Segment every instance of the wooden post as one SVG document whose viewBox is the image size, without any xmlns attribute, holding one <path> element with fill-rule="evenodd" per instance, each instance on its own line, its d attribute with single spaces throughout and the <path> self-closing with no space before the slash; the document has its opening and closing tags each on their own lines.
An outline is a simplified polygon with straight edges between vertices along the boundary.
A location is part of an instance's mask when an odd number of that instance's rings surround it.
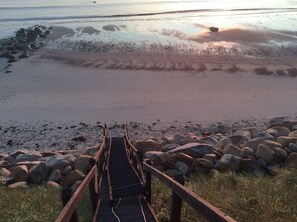
<svg viewBox="0 0 297 222">
<path fill-rule="evenodd" d="M 170 222 L 180 222 L 181 214 L 182 204 L 182 200 L 173 190 L 172 193 L 171 207 L 170 216 Z M 184 179 L 182 174 L 177 174 L 179 175 L 175 175 L 173 179 L 183 185 L 184 185 Z"/>
<path fill-rule="evenodd" d="M 92 178 L 89 184 L 89 189 L 90 197 L 93 211 L 93 215 L 96 211 L 98 201 L 98 197 L 96 192 L 97 182 L 96 184 L 97 180 L 97 172 Z M 91 167 L 95 166 L 96 162 L 94 158 L 90 159 L 90 163 Z"/>
<path fill-rule="evenodd" d="M 72 189 L 67 187 L 68 188 L 63 188 L 61 192 L 61 198 L 63 206 L 64 208 L 68 202 L 71 198 L 73 194 L 73 193 Z M 72 215 L 69 221 L 70 222 L 79 222 L 79 220 L 78 215 L 76 210 L 75 210 Z"/>
<path fill-rule="evenodd" d="M 151 173 L 150 173 L 146 171 L 146 185 L 145 183 L 146 196 L 148 203 L 151 204 Z M 147 160 L 149 159 L 145 160 L 146 163 L 150 165 L 151 165 L 151 160 Z"/>
</svg>

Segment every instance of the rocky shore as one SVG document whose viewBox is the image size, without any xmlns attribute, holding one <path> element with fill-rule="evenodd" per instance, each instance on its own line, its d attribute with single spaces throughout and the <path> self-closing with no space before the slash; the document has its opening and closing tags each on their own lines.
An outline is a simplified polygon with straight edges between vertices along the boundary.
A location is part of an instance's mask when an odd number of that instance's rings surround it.
<svg viewBox="0 0 297 222">
<path fill-rule="evenodd" d="M 151 160 L 153 166 L 173 177 L 176 174 L 183 174 L 186 180 L 192 172 L 215 174 L 230 170 L 236 172 L 248 171 L 253 172 L 258 176 L 263 176 L 267 174 L 275 175 L 280 167 L 285 166 L 297 167 L 297 121 L 284 118 L 274 118 L 269 121 L 256 124 L 250 121 L 238 121 L 231 123 L 198 124 L 194 122 L 163 124 L 159 121 L 148 124 L 131 122 L 127 125 L 129 130 L 130 138 L 137 149 L 141 150 L 146 158 Z M 52 123 L 28 127 L 1 127 L 1 145 L 2 151 L 0 155 L 0 173 L 1 183 L 13 188 L 45 183 L 55 187 L 76 187 L 83 180 L 91 166 L 89 161 L 98 150 L 102 137 L 103 127 L 99 121 L 94 125 L 83 123 L 73 124 L 56 124 Z M 125 124 L 114 123 L 109 125 L 109 136 L 120 136 L 124 134 Z M 55 140 L 55 145 L 48 145 Z M 35 144 L 39 140 L 39 147 Z M 64 138 L 62 142 L 58 141 Z"/>
</svg>

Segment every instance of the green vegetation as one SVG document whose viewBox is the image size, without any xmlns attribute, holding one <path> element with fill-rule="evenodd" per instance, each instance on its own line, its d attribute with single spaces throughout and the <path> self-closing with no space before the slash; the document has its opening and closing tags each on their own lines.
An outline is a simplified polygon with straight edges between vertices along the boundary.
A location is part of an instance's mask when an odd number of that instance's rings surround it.
<svg viewBox="0 0 297 222">
<path fill-rule="evenodd" d="M 278 221 L 297 221 L 297 171 L 292 169 L 281 169 L 276 177 L 257 177 L 252 174 L 235 174 L 230 172 L 219 174 L 215 178 L 210 178 L 209 175 L 197 174 L 191 176 L 191 181 L 186 185 L 200 196 L 238 221 L 259 221 L 263 222 Z M 154 207 L 161 221 L 168 221 L 170 205 L 170 200 L 164 204 L 164 201 L 171 195 L 169 189 L 154 180 L 153 185 L 153 201 Z M 183 222 L 205 221 L 197 216 L 196 212 L 184 203 L 182 213 Z"/>
</svg>

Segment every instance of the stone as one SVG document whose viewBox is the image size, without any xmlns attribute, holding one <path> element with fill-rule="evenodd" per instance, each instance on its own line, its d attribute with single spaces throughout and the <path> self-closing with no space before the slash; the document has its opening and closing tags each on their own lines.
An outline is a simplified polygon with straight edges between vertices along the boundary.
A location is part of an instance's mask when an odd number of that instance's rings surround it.
<svg viewBox="0 0 297 222">
<path fill-rule="evenodd" d="M 242 157 L 241 155 L 242 158 L 255 157 L 256 156 L 252 148 L 248 147 L 243 147 L 242 150 Z"/>
<path fill-rule="evenodd" d="M 239 169 L 240 165 L 240 158 L 231 154 L 224 154 L 219 161 L 216 162 L 215 167 L 216 168 L 220 170 L 225 170 L 229 169 L 235 171 L 237 171 Z"/>
<path fill-rule="evenodd" d="M 275 141 L 275 138 L 273 137 L 257 137 L 259 138 L 255 138 L 248 141 L 241 146 L 244 147 L 249 147 L 253 149 L 255 151 L 256 151 L 259 145 L 260 144 L 267 140 L 274 141 Z"/>
<path fill-rule="evenodd" d="M 232 144 L 230 144 L 226 146 L 223 151 L 224 154 L 230 154 L 240 157 L 242 156 L 242 150 L 238 147 Z"/>
<path fill-rule="evenodd" d="M 35 184 L 41 184 L 46 181 L 49 175 L 50 170 L 46 163 L 42 162 L 40 164 L 33 166 L 30 168 L 28 176 L 29 182 Z"/>
<path fill-rule="evenodd" d="M 203 156 L 203 159 L 209 160 L 212 164 L 213 163 L 216 161 L 217 156 L 215 154 L 211 153 L 212 154 L 207 154 Z"/>
<path fill-rule="evenodd" d="M 63 169 L 65 166 L 73 164 L 75 160 L 75 157 L 73 155 L 69 154 L 65 155 L 57 155 L 49 157 L 48 158 L 46 161 L 47 164 L 50 168 L 55 169 Z"/>
<path fill-rule="evenodd" d="M 201 172 L 203 172 L 208 171 L 213 168 L 213 162 L 210 161 L 206 159 L 202 158 L 198 158 L 194 160 L 193 165 L 195 170 Z"/>
<path fill-rule="evenodd" d="M 179 171 L 174 169 L 169 170 L 165 171 L 165 174 L 170 177 L 173 178 L 176 176 L 180 176 L 183 174 Z"/>
<path fill-rule="evenodd" d="M 21 188 L 27 188 L 28 186 L 26 181 L 21 181 L 23 182 L 17 182 L 9 185 L 8 187 L 12 189 Z"/>
<path fill-rule="evenodd" d="M 75 193 L 75 189 L 76 191 L 81 184 L 83 182 L 80 180 L 76 181 L 75 181 L 71 187 L 71 188 Z"/>
<path fill-rule="evenodd" d="M 290 130 L 286 127 L 278 126 L 276 126 L 271 128 L 277 130 L 278 134 L 278 136 L 288 136 L 290 132 Z"/>
<path fill-rule="evenodd" d="M 291 153 L 287 158 L 286 162 L 287 162 L 288 165 L 292 167 L 297 169 L 297 153 Z"/>
<path fill-rule="evenodd" d="M 198 158 L 202 157 L 207 154 L 211 153 L 213 150 L 214 149 L 212 145 L 207 144 L 193 143 L 189 143 L 182 146 L 176 148 L 172 150 L 167 152 L 168 153 L 172 154 L 175 153 L 179 153 L 181 152 L 186 154 L 194 158 Z"/>
<path fill-rule="evenodd" d="M 86 148 L 83 154 L 86 155 L 88 155 L 92 156 L 96 155 L 97 151 L 98 153 L 99 147 L 100 146 L 93 146 L 95 147 L 90 147 Z"/>
<path fill-rule="evenodd" d="M 39 159 L 40 157 L 41 159 L 41 154 L 40 156 L 38 155 L 39 156 L 32 154 L 19 154 L 15 159 L 16 162 L 32 161 L 38 161 Z"/>
<path fill-rule="evenodd" d="M 182 153 L 176 153 L 178 154 L 174 154 L 172 157 L 176 162 L 179 161 L 185 162 L 189 167 L 193 165 L 193 163 L 194 159 L 190 156 L 186 154 Z"/>
<path fill-rule="evenodd" d="M 249 133 L 251 137 L 251 139 L 256 138 L 259 136 L 260 132 L 261 131 L 257 128 L 253 127 L 248 127 L 250 128 L 246 128 L 246 129 Z"/>
<path fill-rule="evenodd" d="M 254 158 L 247 158 L 245 159 L 241 159 L 240 162 L 240 169 L 246 171 L 254 171 L 261 168 L 261 164 Z"/>
<path fill-rule="evenodd" d="M 177 170 L 186 175 L 189 171 L 189 168 L 187 164 L 181 161 L 177 161 L 175 165 Z"/>
<path fill-rule="evenodd" d="M 18 155 L 23 154 L 27 154 L 30 152 L 27 150 L 17 150 L 15 151 L 11 154 L 10 155 L 11 157 L 16 158 Z"/>
<path fill-rule="evenodd" d="M 74 162 L 74 169 L 77 169 L 81 171 L 85 174 L 89 174 L 87 173 L 89 172 L 91 168 L 90 159 L 92 159 L 92 156 L 86 155 L 81 155 L 77 157 Z"/>
<path fill-rule="evenodd" d="M 273 161 L 273 151 L 268 147 L 262 144 L 260 144 L 257 149 L 256 153 L 256 157 L 259 158 L 260 158 L 266 162 L 264 163 L 271 164 Z"/>
<path fill-rule="evenodd" d="M 0 183 L 5 185 L 6 186 L 7 186 L 16 182 L 17 181 L 13 180 L 15 179 L 9 176 L 8 177 L 4 176 L 5 177 L 0 176 Z"/>
<path fill-rule="evenodd" d="M 274 141 L 267 140 L 263 142 L 263 146 L 264 145 L 270 148 L 270 149 L 274 149 L 275 147 L 282 148 L 283 147 L 282 144 L 279 143 L 275 141 Z"/>
<path fill-rule="evenodd" d="M 146 152 L 144 156 L 146 156 L 144 157 L 152 161 L 152 165 L 161 165 L 162 163 L 161 154 L 162 156 L 163 152 L 157 151 L 150 151 Z"/>
<path fill-rule="evenodd" d="M 162 162 L 162 166 L 163 165 L 165 169 L 175 169 L 175 162 L 173 158 L 170 154 L 166 153 L 163 153 L 160 157 Z"/>
<path fill-rule="evenodd" d="M 189 139 L 184 135 L 180 134 L 176 134 L 176 136 L 175 134 L 172 140 L 172 143 L 178 144 L 180 145 L 184 145 L 191 142 L 190 139 Z"/>
<path fill-rule="evenodd" d="M 160 151 L 163 145 L 162 142 L 159 141 L 155 139 L 149 139 L 142 141 L 138 141 L 133 144 L 137 150 L 141 150 L 144 154 L 145 153 L 149 151 Z"/>
<path fill-rule="evenodd" d="M 277 139 L 279 136 L 279 134 L 277 130 L 272 128 L 270 128 L 264 131 L 269 134 L 275 138 Z"/>
<path fill-rule="evenodd" d="M 297 153 L 297 144 L 291 143 L 290 143 L 288 147 L 291 152 L 293 152 Z"/>
<path fill-rule="evenodd" d="M 278 169 L 279 171 L 280 165 L 278 164 L 272 164 L 270 165 L 266 165 L 265 168 L 266 172 L 269 174 L 274 176 L 278 174 Z"/>
<path fill-rule="evenodd" d="M 274 153 L 274 161 L 278 163 L 284 162 L 285 161 L 287 157 L 287 153 L 284 149 L 277 147 L 276 147 L 273 149 Z"/>
<path fill-rule="evenodd" d="M 28 169 L 26 165 L 20 165 L 16 166 L 11 169 L 11 173 L 10 176 L 17 182 L 27 181 L 28 179 Z"/>
<path fill-rule="evenodd" d="M 60 180 L 61 176 L 61 170 L 57 169 L 53 169 L 48 178 L 47 177 L 47 181 L 59 182 L 58 181 Z"/>
<path fill-rule="evenodd" d="M 47 186 L 55 189 L 60 189 L 63 187 L 57 183 L 53 181 L 48 181 L 46 184 Z"/>
<path fill-rule="evenodd" d="M 78 170 L 74 170 L 72 171 L 65 176 L 61 178 L 61 185 L 64 187 L 70 187 L 74 184 L 73 183 L 79 180 L 83 180 L 85 176 L 86 175 L 82 172 Z"/>
<path fill-rule="evenodd" d="M 251 139 L 251 135 L 250 135 L 249 131 L 245 130 L 237 132 L 236 133 L 230 136 L 229 137 L 233 145 L 239 146 L 247 141 Z"/>
<path fill-rule="evenodd" d="M 216 145 L 218 142 L 219 141 L 215 138 L 211 136 L 206 136 L 199 139 L 200 144 L 201 143 L 204 143 L 212 145 Z"/>
<path fill-rule="evenodd" d="M 282 144 L 283 147 L 287 147 L 290 143 L 297 143 L 297 137 L 289 137 L 285 136 L 282 136 L 278 137 L 277 141 L 281 144 Z"/>
<path fill-rule="evenodd" d="M 3 177 L 7 177 L 12 173 L 10 171 L 3 167 L 0 167 L 0 176 Z"/>
<path fill-rule="evenodd" d="M 214 146 L 215 150 L 223 151 L 223 150 L 225 146 L 230 144 L 232 143 L 230 139 L 227 137 L 220 139 L 216 145 Z"/>
<path fill-rule="evenodd" d="M 162 147 L 161 151 L 164 152 L 166 152 L 176 148 L 180 146 L 179 145 L 174 143 L 170 143 L 172 144 L 166 144 L 166 145 Z"/>
<path fill-rule="evenodd" d="M 290 137 L 297 137 L 297 130 L 291 132 L 287 135 Z"/>
<path fill-rule="evenodd" d="M 172 142 L 172 141 L 169 137 L 165 136 L 164 135 L 161 139 L 165 145 L 173 143 Z"/>
<path fill-rule="evenodd" d="M 71 166 L 67 165 L 69 166 L 65 166 L 61 171 L 61 175 L 64 176 L 65 176 L 73 170 Z"/>
<path fill-rule="evenodd" d="M 292 127 L 296 125 L 297 125 L 297 121 L 283 120 L 276 120 L 278 121 L 271 122 L 271 126 L 268 128 L 275 127 L 285 127 L 289 129 L 290 130 L 292 130 Z"/>
</svg>

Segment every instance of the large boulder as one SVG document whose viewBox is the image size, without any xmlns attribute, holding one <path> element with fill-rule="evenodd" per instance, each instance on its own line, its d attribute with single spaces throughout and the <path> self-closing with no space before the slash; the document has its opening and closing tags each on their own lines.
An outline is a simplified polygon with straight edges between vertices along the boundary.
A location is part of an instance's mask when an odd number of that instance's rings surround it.
<svg viewBox="0 0 297 222">
<path fill-rule="evenodd" d="M 285 161 L 287 157 L 287 153 L 284 149 L 277 147 L 276 147 L 273 149 L 274 153 L 274 161 L 276 161 L 278 163 L 284 162 Z"/>
<path fill-rule="evenodd" d="M 211 153 L 212 154 L 207 154 L 203 156 L 203 159 L 209 160 L 213 165 L 216 160 L 217 156 L 215 154 Z"/>
<path fill-rule="evenodd" d="M 287 135 L 290 137 L 297 137 L 297 130 L 295 130 L 291 132 Z"/>
<path fill-rule="evenodd" d="M 15 182 L 20 182 L 29 180 L 28 179 L 28 169 L 26 165 L 20 165 L 13 167 L 11 170 L 11 172 L 10 177 L 14 178 Z"/>
<path fill-rule="evenodd" d="M 175 165 L 175 168 L 182 173 L 186 175 L 188 173 L 189 173 L 190 168 L 189 168 L 187 164 L 181 161 L 177 161 Z"/>
<path fill-rule="evenodd" d="M 198 142 L 203 143 L 214 145 L 216 145 L 218 142 L 217 138 L 216 138 L 213 136 L 207 136 L 200 138 Z"/>
<path fill-rule="evenodd" d="M 255 157 L 255 153 L 253 149 L 249 147 L 243 147 L 242 150 L 242 157 L 241 155 L 242 158 Z"/>
<path fill-rule="evenodd" d="M 288 136 L 290 132 L 290 130 L 286 127 L 278 126 L 276 126 L 271 128 L 277 130 L 278 134 L 278 136 Z"/>
<path fill-rule="evenodd" d="M 183 145 L 191 142 L 191 140 L 184 135 L 180 134 L 176 134 L 172 139 L 172 143 L 179 144 L 179 145 Z"/>
<path fill-rule="evenodd" d="M 203 172 L 208 171 L 213 168 L 213 162 L 212 162 L 209 160 L 202 158 L 198 158 L 194 160 L 193 165 L 195 170 L 199 172 Z"/>
<path fill-rule="evenodd" d="M 264 163 L 270 164 L 272 163 L 274 158 L 273 157 L 273 151 L 268 147 L 262 144 L 260 144 L 257 149 L 256 153 L 256 157 L 259 158 L 260 158 L 266 162 Z"/>
<path fill-rule="evenodd" d="M 166 152 L 176 148 L 180 146 L 179 145 L 174 143 L 170 143 L 172 144 L 166 144 L 166 145 L 162 147 L 161 151 L 164 152 Z"/>
<path fill-rule="evenodd" d="M 47 181 L 59 182 L 61 177 L 61 170 L 57 169 L 53 169 L 48 178 L 47 177 Z"/>
<path fill-rule="evenodd" d="M 28 178 L 29 176 L 29 182 L 35 184 L 41 184 L 47 180 L 50 170 L 46 163 L 42 162 L 40 164 L 33 166 L 30 168 Z"/>
<path fill-rule="evenodd" d="M 79 170 L 83 172 L 85 174 L 87 174 L 91 168 L 90 161 L 91 158 L 92 160 L 92 156 L 86 155 L 81 155 L 77 157 L 74 162 L 74 168 Z"/>
<path fill-rule="evenodd" d="M 174 162 L 181 161 L 187 164 L 189 167 L 193 165 L 193 161 L 194 161 L 193 157 L 190 156 L 186 154 L 182 153 L 179 153 L 172 155 L 172 158 L 176 161 Z"/>
<path fill-rule="evenodd" d="M 38 161 L 40 157 L 41 158 L 42 157 L 40 153 L 40 155 L 30 154 L 19 154 L 15 159 L 16 162 L 32 161 Z"/>
<path fill-rule="evenodd" d="M 65 176 L 61 178 L 61 185 L 64 187 L 70 187 L 74 184 L 73 183 L 79 180 L 83 180 L 85 176 L 86 175 L 82 172 L 78 170 L 74 170 L 72 171 L 68 174 Z"/>
<path fill-rule="evenodd" d="M 162 164 L 162 160 L 161 157 L 163 154 L 163 152 L 157 151 L 150 151 L 146 152 L 144 156 L 146 156 L 144 157 L 152 161 L 152 165 L 160 165 Z"/>
<path fill-rule="evenodd" d="M 60 185 L 57 183 L 53 181 L 48 181 L 46 184 L 47 186 L 55 189 L 61 189 L 62 188 L 61 185 Z"/>
<path fill-rule="evenodd" d="M 227 137 L 220 139 L 216 145 L 214 147 L 216 150 L 223 151 L 223 150 L 225 146 L 230 144 L 232 143 L 230 139 Z"/>
<path fill-rule="evenodd" d="M 297 144 L 291 143 L 290 143 L 288 147 L 291 152 L 296 152 L 297 154 Z"/>
<path fill-rule="evenodd" d="M 72 165 L 74 163 L 75 159 L 75 157 L 73 155 L 69 154 L 65 155 L 57 155 L 49 157 L 48 158 L 46 161 L 47 164 L 50 168 L 55 169 L 62 169 L 66 166 L 68 165 Z"/>
<path fill-rule="evenodd" d="M 255 151 L 256 151 L 259 145 L 260 144 L 267 140 L 275 141 L 275 138 L 271 136 L 272 137 L 260 137 L 252 139 L 244 143 L 241 147 L 249 147 L 253 149 Z"/>
<path fill-rule="evenodd" d="M 278 137 L 277 141 L 281 144 L 282 144 L 283 147 L 287 147 L 290 143 L 297 143 L 297 137 L 279 136 L 281 137 Z"/>
<path fill-rule="evenodd" d="M 226 170 L 231 169 L 229 170 L 237 171 L 240 167 L 240 158 L 231 154 L 224 154 L 219 161 L 216 162 L 215 167 L 216 168 L 220 170 Z"/>
<path fill-rule="evenodd" d="M 162 142 L 159 141 L 155 139 L 146 139 L 148 140 L 134 142 L 134 144 L 133 144 L 137 150 L 139 150 L 143 152 L 144 153 L 148 152 L 149 151 L 160 151 L 163 145 Z"/>
<path fill-rule="evenodd" d="M 5 168 L 4 167 L 0 167 L 0 177 L 8 177 L 9 176 L 11 172 Z"/>
<path fill-rule="evenodd" d="M 270 148 L 270 149 L 274 149 L 275 147 L 282 148 L 283 147 L 282 144 L 279 143 L 275 141 L 274 141 L 267 140 L 263 142 L 263 146 L 264 145 Z"/>
<path fill-rule="evenodd" d="M 182 146 L 176 148 L 167 152 L 168 153 L 172 154 L 175 153 L 179 153 L 181 152 L 186 154 L 194 158 L 198 158 L 202 157 L 207 154 L 212 152 L 214 150 L 213 146 L 208 144 L 194 143 L 189 143 Z"/>
<path fill-rule="evenodd" d="M 230 136 L 229 137 L 229 138 L 231 141 L 233 145 L 238 146 L 239 146 L 247 141 L 251 139 L 251 135 L 250 135 L 249 131 L 245 130 L 243 131 L 237 132 Z"/>
<path fill-rule="evenodd" d="M 288 156 L 287 161 L 287 163 L 288 165 L 297 169 L 297 153 L 292 153 Z"/>
<path fill-rule="evenodd" d="M 261 168 L 261 164 L 254 158 L 244 158 L 246 159 L 241 159 L 240 162 L 240 169 L 246 171 L 255 171 L 260 169 Z"/>
<path fill-rule="evenodd" d="M 230 154 L 240 157 L 242 156 L 242 151 L 239 147 L 232 144 L 230 144 L 226 146 L 225 147 L 223 151 L 224 154 Z"/>
</svg>

